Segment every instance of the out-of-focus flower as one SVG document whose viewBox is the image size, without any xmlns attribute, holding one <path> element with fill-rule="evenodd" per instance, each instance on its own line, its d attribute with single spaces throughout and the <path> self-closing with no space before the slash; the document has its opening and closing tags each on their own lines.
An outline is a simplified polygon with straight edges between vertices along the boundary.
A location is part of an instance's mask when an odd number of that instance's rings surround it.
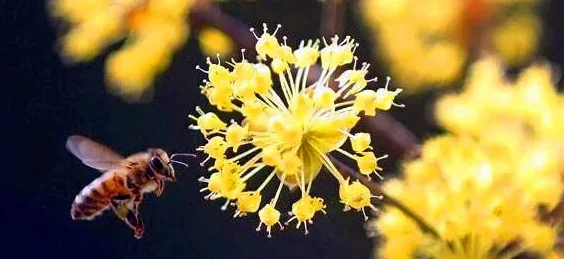
<svg viewBox="0 0 564 259">
<path fill-rule="evenodd" d="M 493 49 L 503 60 L 509 64 L 522 64 L 535 54 L 538 45 L 539 35 L 542 28 L 539 19 L 530 11 L 523 11 L 517 14 L 512 14 L 511 17 L 503 19 L 493 30 L 492 35 L 492 44 Z"/>
<path fill-rule="evenodd" d="M 472 67 L 470 76 L 462 93 L 446 95 L 438 101 L 436 108 L 436 115 L 440 124 L 453 133 L 464 135 L 469 135 L 482 139 L 502 139 L 513 145 L 517 151 L 522 145 L 539 144 L 545 145 L 547 149 L 564 150 L 564 95 L 558 93 L 554 84 L 550 67 L 546 64 L 536 64 L 523 71 L 514 83 L 504 79 L 503 70 L 500 61 L 490 57 L 481 60 Z M 560 159 L 564 162 L 564 156 Z"/>
<path fill-rule="evenodd" d="M 106 47 L 125 38 L 125 43 L 120 49 L 112 53 L 106 62 L 106 77 L 111 90 L 130 100 L 135 100 L 148 89 L 158 74 L 167 68 L 172 56 L 178 48 L 182 46 L 188 35 L 188 30 L 186 19 L 189 10 L 192 5 L 192 0 L 73 0 L 51 0 L 51 14 L 67 21 L 71 28 L 61 39 L 61 54 L 68 62 L 81 62 L 88 61 L 100 54 Z"/>
<path fill-rule="evenodd" d="M 235 44 L 231 38 L 221 31 L 217 29 L 211 27 L 207 27 L 202 29 L 199 33 L 198 37 L 200 48 L 205 55 L 210 56 L 214 56 L 219 53 L 220 58 L 224 58 L 230 56 L 233 52 L 235 48 Z"/>
<path fill-rule="evenodd" d="M 480 140 L 467 136 L 446 135 L 424 142 L 421 158 L 405 164 L 403 168 L 404 178 L 391 180 L 384 185 L 385 193 L 400 201 L 437 232 L 438 238 L 422 232 L 413 220 L 397 209 L 386 207 L 378 219 L 370 224 L 384 238 L 384 244 L 376 250 L 381 258 L 514 258 L 526 252 L 540 255 L 544 258 L 551 254 L 557 235 L 557 228 L 546 224 L 539 220 L 538 212 L 540 207 L 551 210 L 559 200 L 562 190 L 562 184 L 554 153 L 540 145 L 522 145 L 517 148 L 503 138 Z"/>
<path fill-rule="evenodd" d="M 280 43 L 276 37 L 279 27 L 272 33 L 268 31 L 265 24 L 263 33 L 257 37 L 256 50 L 262 61 L 253 63 L 243 57 L 241 61 L 230 61 L 225 67 L 219 59 L 215 64 L 208 58 L 208 79 L 202 87 L 202 92 L 217 109 L 224 112 L 235 112 L 243 116 L 242 122 L 233 121 L 226 123 L 214 112 L 205 112 L 198 108 L 198 115 L 190 117 L 197 122 L 191 128 L 200 131 L 208 142 L 199 148 L 214 162 L 208 169 L 213 172 L 210 177 L 200 179 L 208 185 L 204 190 L 211 192 L 205 197 L 212 199 L 225 198 L 224 210 L 230 204 L 236 204 L 235 217 L 258 212 L 260 223 L 258 229 L 265 224 L 269 237 L 272 226 L 279 224 L 282 214 L 277 206 L 284 186 L 301 191 L 301 197 L 291 207 L 291 218 L 286 222 L 297 221 L 296 227 L 304 226 L 305 232 L 317 212 L 325 212 L 325 204 L 322 198 L 314 196 L 311 190 L 313 182 L 323 167 L 338 181 L 340 199 L 346 209 L 351 208 L 364 212 L 366 208 L 374 208 L 370 199 L 375 198 L 365 186 L 355 182 L 350 182 L 339 173 L 328 157 L 329 152 L 336 152 L 357 162 L 360 172 L 367 176 L 376 175 L 380 178 L 378 161 L 386 156 L 376 157 L 370 146 L 370 137 L 363 133 L 350 133 L 362 114 L 372 116 L 379 110 L 387 110 L 396 105 L 394 99 L 402 89 L 389 90 L 389 77 L 385 87 L 374 90 L 364 88 L 376 79 L 365 79 L 369 64 L 358 66 L 354 51 L 357 46 L 349 36 L 343 39 L 335 37 L 320 46 L 319 41 L 303 41 L 297 49 L 293 49 L 284 42 Z M 273 199 L 263 199 L 263 190 L 275 176 L 280 180 Z M 309 69 L 320 60 L 322 69 L 317 81 L 308 84 Z M 336 70 L 344 69 L 349 63 L 354 65 L 337 76 L 338 88 L 334 90 L 329 87 L 329 82 Z M 258 187 L 247 186 L 252 178 L 264 179 Z M 348 151 L 342 147 L 349 139 L 354 151 Z"/>
<path fill-rule="evenodd" d="M 541 212 L 551 211 L 560 201 L 563 189 L 562 175 L 564 163 L 562 152 L 564 145 L 564 99 L 557 92 L 553 84 L 550 68 L 545 64 L 534 65 L 523 71 L 515 82 L 506 80 L 499 60 L 489 57 L 481 60 L 472 66 L 471 73 L 461 93 L 447 95 L 439 100 L 436 109 L 437 121 L 452 133 L 424 142 L 419 159 L 403 164 L 403 178 L 388 181 L 383 188 L 387 195 L 401 202 L 424 222 L 438 233 L 438 237 L 422 232 L 414 220 L 397 208 L 387 207 L 377 220 L 368 225 L 382 235 L 385 243 L 377 249 L 378 254 L 384 258 L 514 258 L 525 253 L 531 253 L 546 258 L 558 258 L 554 249 L 559 227 L 541 220 Z"/>
<path fill-rule="evenodd" d="M 424 1 L 402 0 L 362 0 L 359 9 L 378 46 L 376 55 L 388 64 L 393 76 L 404 86 L 407 92 L 415 93 L 427 89 L 451 86 L 460 79 L 468 58 L 476 55 L 477 46 L 483 47 L 478 51 L 486 50 L 497 53 L 510 65 L 520 65 L 529 60 L 536 51 L 540 34 L 540 22 L 534 11 L 537 0 L 471 0 L 467 1 L 451 0 L 430 0 Z"/>
</svg>

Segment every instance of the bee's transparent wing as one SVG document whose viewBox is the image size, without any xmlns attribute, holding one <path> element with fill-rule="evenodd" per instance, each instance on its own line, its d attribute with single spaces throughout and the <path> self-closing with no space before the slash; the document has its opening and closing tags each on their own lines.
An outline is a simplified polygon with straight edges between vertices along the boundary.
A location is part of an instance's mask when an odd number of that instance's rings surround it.
<svg viewBox="0 0 564 259">
<path fill-rule="evenodd" d="M 91 167 L 101 171 L 107 171 L 119 167 L 121 162 L 124 158 L 119 154 L 102 144 L 96 142 L 86 137 L 77 135 L 69 136 L 66 143 L 66 148 L 74 155 L 80 159 L 83 163 Z"/>
</svg>

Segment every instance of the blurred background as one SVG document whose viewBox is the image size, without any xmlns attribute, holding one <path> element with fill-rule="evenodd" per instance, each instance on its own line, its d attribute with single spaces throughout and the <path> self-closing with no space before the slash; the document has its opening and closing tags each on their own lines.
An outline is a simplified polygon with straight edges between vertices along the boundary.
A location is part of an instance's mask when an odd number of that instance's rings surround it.
<svg viewBox="0 0 564 259">
<path fill-rule="evenodd" d="M 190 152 L 203 143 L 199 135 L 188 129 L 188 115 L 196 104 L 207 104 L 198 87 L 205 75 L 193 67 L 206 62 L 196 37 L 189 37 L 173 56 L 170 65 L 153 83 L 152 97 L 139 102 L 126 102 L 120 97 L 109 93 L 105 87 L 104 60 L 110 52 L 119 48 L 119 44 L 111 46 L 90 62 L 70 65 L 64 63 L 58 51 L 58 40 L 63 32 L 58 21 L 50 16 L 46 4 L 40 1 L 1 1 L 2 23 L 6 31 L 2 52 L 6 114 L 3 135 L 8 144 L 4 149 L 7 179 L 3 181 L 2 232 L 6 234 L 5 253 L 22 258 L 55 257 L 62 258 L 234 258 L 370 258 L 372 251 L 371 240 L 367 238 L 361 215 L 354 213 L 340 213 L 339 201 L 328 199 L 329 215 L 317 217 L 309 235 L 304 237 L 301 231 L 278 232 L 269 240 L 264 233 L 256 233 L 254 229 L 258 222 L 255 216 L 233 220 L 231 214 L 220 211 L 220 203 L 212 205 L 203 199 L 197 178 L 208 173 L 194 162 L 189 169 L 178 169 L 179 182 L 168 185 L 163 197 L 148 196 L 141 206 L 141 212 L 146 224 L 146 236 L 135 241 L 129 228 L 109 212 L 90 222 L 73 222 L 70 217 L 70 206 L 76 194 L 87 184 L 98 176 L 98 172 L 83 165 L 64 148 L 65 139 L 72 134 L 81 134 L 102 142 L 125 155 L 152 147 L 160 147 L 170 152 Z M 323 3 L 318 1 L 265 0 L 261 1 L 224 1 L 219 5 L 224 12 L 253 27 L 260 28 L 262 23 L 283 25 L 281 33 L 289 37 L 289 45 L 297 46 L 298 40 L 320 37 Z M 373 76 L 394 75 L 393 57 L 382 57 L 385 46 L 370 26 L 376 22 L 367 22 L 361 15 L 358 1 L 343 1 L 339 6 L 343 9 L 342 34 L 351 35 L 361 44 L 357 51 L 360 60 L 373 63 L 370 70 Z M 535 9 L 542 32 L 539 36 L 537 55 L 516 64 L 515 71 L 534 60 L 545 59 L 560 69 L 564 61 L 564 21 L 562 17 L 564 1 L 541 1 Z M 414 86 L 412 91 L 400 100 L 407 108 L 393 110 L 391 114 L 422 140 L 441 132 L 429 115 L 429 107 L 440 91 Z M 468 58 L 461 61 L 460 73 L 447 83 L 454 88 L 462 84 L 466 67 L 474 52 L 463 50 Z M 327 186 L 319 186 L 318 192 L 336 197 L 336 183 L 325 181 Z M 397 159 L 390 159 L 384 166 L 389 176 L 395 173 Z M 481 41 L 473 35 L 456 39 L 466 46 Z M 433 65 L 436 70 L 453 69 L 447 61 Z M 383 153 L 389 152 L 376 146 Z M 401 87 L 402 83 L 391 83 Z"/>
</svg>

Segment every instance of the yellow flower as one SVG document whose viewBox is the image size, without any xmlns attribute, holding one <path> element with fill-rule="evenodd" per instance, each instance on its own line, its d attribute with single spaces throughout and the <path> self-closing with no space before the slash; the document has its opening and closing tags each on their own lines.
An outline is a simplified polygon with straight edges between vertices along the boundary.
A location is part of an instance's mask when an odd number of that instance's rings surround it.
<svg viewBox="0 0 564 259">
<path fill-rule="evenodd" d="M 227 125 L 213 112 L 206 113 L 197 107 L 198 116 L 190 116 L 196 123 L 190 128 L 200 131 L 208 142 L 197 149 L 207 154 L 209 159 L 215 159 L 214 165 L 210 167 L 210 171 L 220 171 L 223 186 L 231 186 L 228 192 L 216 186 L 209 186 L 203 189 L 213 192 L 213 197 L 219 197 L 234 201 L 238 208 L 237 215 L 254 213 L 260 206 L 261 192 L 276 176 L 280 183 L 273 199 L 259 210 L 260 226 L 266 225 L 269 236 L 272 226 L 280 221 L 280 213 L 276 208 L 284 185 L 291 189 L 298 188 L 302 194 L 300 199 L 293 204 L 291 212 L 293 216 L 289 221 L 297 220 L 297 227 L 303 224 L 307 234 L 307 226 L 318 211 L 324 212 L 325 205 L 322 198 L 312 196 L 310 189 L 316 177 L 323 168 L 336 179 L 341 186 L 347 186 L 342 202 L 347 206 L 364 211 L 364 207 L 375 208 L 371 203 L 372 196 L 355 183 L 349 185 L 330 160 L 328 154 L 335 151 L 358 162 L 363 174 L 369 175 L 381 169 L 377 164 L 377 159 L 371 151 L 370 138 L 366 133 L 350 134 L 351 130 L 359 120 L 359 111 L 373 115 L 377 109 L 389 109 L 394 104 L 394 99 L 401 90 L 389 91 L 389 78 L 385 86 L 375 91 L 365 89 L 372 80 L 364 79 L 369 65 L 364 63 L 360 70 L 356 70 L 356 64 L 346 75 L 334 76 L 335 70 L 355 61 L 354 50 L 357 46 L 349 36 L 341 41 L 336 37 L 320 46 L 318 41 L 302 41 L 299 48 L 294 50 L 284 42 L 280 44 L 275 36 L 279 27 L 271 34 L 264 26 L 264 32 L 257 39 L 256 50 L 262 60 L 257 64 L 243 58 L 240 62 L 233 61 L 226 67 L 219 61 L 215 64 L 208 59 L 208 71 L 198 68 L 209 75 L 201 92 L 208 98 L 211 104 L 221 110 L 237 112 L 244 117 L 241 122 L 232 121 Z M 307 83 L 310 68 L 320 60 L 323 69 L 316 82 Z M 250 178 L 259 178 L 262 174 L 264 180 L 258 188 L 242 189 Z M 329 84 L 331 78 L 340 78 L 341 83 L 337 89 L 330 89 Z M 353 146 L 353 152 L 341 148 L 349 137 Z M 240 164 L 227 175 L 224 168 L 227 164 Z M 215 172 L 210 179 L 201 179 L 209 185 L 214 183 Z M 369 98 L 363 98 L 365 91 L 373 91 Z M 215 91 L 226 87 L 233 91 Z M 228 176 L 232 178 L 223 181 Z"/>
<path fill-rule="evenodd" d="M 542 157 L 534 158 L 536 150 L 530 150 L 525 146 L 519 146 L 518 152 L 512 152 L 514 147 L 501 145 L 462 136 L 446 135 L 424 142 L 421 158 L 404 165 L 404 176 L 402 180 L 397 179 L 387 182 L 384 186 L 385 193 L 399 201 L 436 232 L 437 236 L 423 233 L 411 218 L 394 208 L 385 208 L 379 218 L 372 223 L 385 240 L 383 247 L 378 248 L 378 253 L 385 258 L 412 258 L 417 255 L 426 258 L 513 258 L 525 252 L 531 252 L 540 255 L 544 258 L 550 254 L 555 244 L 558 228 L 550 226 L 541 221 L 537 211 L 539 207 L 554 207 L 553 200 L 558 200 L 563 190 L 557 168 L 553 167 L 551 161 Z M 545 189 L 550 188 L 541 197 L 531 194 L 538 193 L 537 186 Z M 531 162 L 539 164 L 543 169 L 528 166 Z M 545 185 L 550 182 L 556 185 L 549 187 Z"/>
<path fill-rule="evenodd" d="M 416 93 L 430 89 L 454 86 L 464 73 L 466 63 L 471 57 L 479 55 L 476 50 L 495 53 L 511 65 L 518 66 L 529 60 L 536 53 L 541 29 L 537 5 L 541 2 L 537 0 L 485 0 L 481 1 L 437 0 L 414 1 L 410 0 L 361 0 L 358 9 L 367 24 L 379 49 L 375 54 L 387 64 L 393 76 L 405 89 L 408 93 Z M 483 31 L 491 32 L 491 37 L 483 37 Z"/>
<path fill-rule="evenodd" d="M 228 37 L 225 33 L 217 29 L 208 27 L 202 29 L 199 33 L 198 37 L 200 48 L 206 56 L 212 56 L 218 54 L 223 58 L 228 56 L 232 54 L 235 48 L 235 44 L 232 39 Z"/>
<path fill-rule="evenodd" d="M 188 34 L 186 19 L 188 11 L 192 4 L 192 0 L 128 0 L 116 1 L 102 0 L 98 1 L 90 0 L 79 1 L 65 0 L 54 0 L 50 2 L 52 16 L 66 20 L 71 25 L 68 33 L 61 38 L 61 54 L 66 61 L 73 62 L 83 62 L 88 61 L 99 55 L 106 47 L 126 38 L 126 42 L 123 47 L 111 54 L 106 63 L 106 78 L 108 86 L 112 92 L 122 96 L 127 100 L 138 100 L 153 83 L 157 75 L 166 69 L 173 54 L 184 42 Z"/>
<path fill-rule="evenodd" d="M 281 230 L 284 227 L 279 223 L 280 217 L 280 212 L 271 204 L 267 204 L 259 211 L 259 215 L 260 221 L 259 225 L 256 229 L 256 231 L 260 231 L 262 224 L 266 225 L 266 229 L 268 234 L 269 239 L 271 236 L 271 227 L 276 224 L 278 224 Z"/>
<path fill-rule="evenodd" d="M 364 216 L 365 220 L 369 219 L 365 211 L 365 207 L 368 207 L 374 210 L 377 210 L 371 202 L 371 199 L 374 198 L 382 199 L 382 196 L 373 196 L 368 188 L 357 180 L 351 184 L 347 182 L 340 185 L 339 194 L 341 201 L 345 206 L 344 210 L 346 211 L 351 207 L 357 210 L 361 210 Z"/>
<path fill-rule="evenodd" d="M 416 228 L 405 228 L 404 224 L 412 220 L 395 209 L 388 209 L 375 223 L 387 242 L 378 252 L 385 258 L 411 257 L 415 254 L 432 258 L 497 258 L 503 250 L 504 256 L 512 258 L 524 252 L 531 252 L 546 258 L 553 251 L 558 229 L 540 221 L 539 208 L 551 211 L 560 200 L 563 191 L 562 170 L 564 158 L 561 154 L 564 141 L 564 117 L 559 117 L 564 106 L 552 80 L 552 72 L 547 64 L 536 64 L 523 71 L 515 82 L 506 80 L 502 72 L 503 68 L 499 60 L 488 57 L 473 65 L 465 86 L 460 93 L 452 93 L 438 100 L 436 115 L 441 125 L 454 134 L 436 138 L 425 142 L 421 150 L 421 158 L 405 164 L 403 180 L 391 180 L 384 185 L 385 193 L 403 203 L 438 233 L 439 237 L 430 237 Z"/>
</svg>

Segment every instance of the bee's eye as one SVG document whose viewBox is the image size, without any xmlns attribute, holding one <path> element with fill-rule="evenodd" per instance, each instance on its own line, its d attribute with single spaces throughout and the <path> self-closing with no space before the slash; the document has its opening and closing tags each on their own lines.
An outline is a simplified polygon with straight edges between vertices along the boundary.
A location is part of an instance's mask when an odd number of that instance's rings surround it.
<svg viewBox="0 0 564 259">
<path fill-rule="evenodd" d="M 152 157 L 150 161 L 151 168 L 158 172 L 162 172 L 164 170 L 164 166 L 160 158 L 156 157 Z"/>
</svg>

